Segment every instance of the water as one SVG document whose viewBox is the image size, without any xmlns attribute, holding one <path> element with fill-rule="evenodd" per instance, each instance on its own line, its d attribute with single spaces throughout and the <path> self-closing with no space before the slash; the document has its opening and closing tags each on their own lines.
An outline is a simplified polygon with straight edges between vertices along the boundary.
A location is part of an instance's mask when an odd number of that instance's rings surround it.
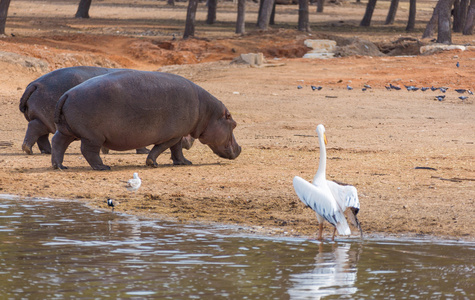
<svg viewBox="0 0 475 300">
<path fill-rule="evenodd" d="M 4 196 L 0 198 L 0 299 L 68 299 L 72 298 L 151 299 L 410 299 L 475 299 L 475 243 L 442 241 L 434 242 L 422 240 L 371 239 L 362 242 L 358 239 L 340 239 L 334 243 L 322 243 L 296 238 L 263 237 L 241 233 L 237 229 L 199 225 L 187 225 L 149 220 L 141 220 L 135 217 L 90 209 L 76 202 L 21 199 Z"/>
</svg>

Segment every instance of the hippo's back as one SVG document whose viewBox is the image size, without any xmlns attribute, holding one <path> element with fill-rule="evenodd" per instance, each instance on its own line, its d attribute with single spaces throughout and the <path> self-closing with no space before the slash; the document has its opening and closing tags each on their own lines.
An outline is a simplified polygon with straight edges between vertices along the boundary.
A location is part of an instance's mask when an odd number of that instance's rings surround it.
<svg viewBox="0 0 475 300">
<path fill-rule="evenodd" d="M 59 69 L 46 74 L 31 82 L 27 87 L 20 101 L 20 110 L 24 113 L 27 120 L 39 119 L 48 127 L 51 132 L 55 132 L 54 121 L 53 119 L 55 106 L 60 97 L 68 90 L 85 81 L 91 78 L 119 70 L 106 68 L 83 66 L 78 66 Z"/>
<path fill-rule="evenodd" d="M 200 87 L 188 80 L 180 76 L 166 73 L 129 70 L 123 70 L 88 80 L 66 92 L 59 101 L 55 113 L 55 121 L 60 131 L 64 130 L 71 131 L 77 137 L 103 137 L 106 141 L 106 146 L 113 150 L 131 149 L 148 145 L 177 136 L 184 136 L 190 133 L 198 120 Z M 125 136 L 130 141 L 123 147 L 119 145 Z"/>
</svg>

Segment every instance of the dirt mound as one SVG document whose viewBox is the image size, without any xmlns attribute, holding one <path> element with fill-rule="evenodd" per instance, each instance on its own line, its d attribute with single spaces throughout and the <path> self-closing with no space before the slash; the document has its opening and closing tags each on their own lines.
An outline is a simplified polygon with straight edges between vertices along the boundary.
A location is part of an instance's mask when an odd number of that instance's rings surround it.
<svg viewBox="0 0 475 300">
<path fill-rule="evenodd" d="M 48 72 L 48 63 L 44 60 L 22 55 L 15 53 L 10 52 L 0 51 L 0 61 L 2 61 L 10 64 L 17 65 L 24 67 L 34 72 Z"/>
<path fill-rule="evenodd" d="M 384 56 L 384 55 L 375 44 L 368 40 L 358 38 L 353 38 L 345 39 L 341 38 L 337 38 L 337 44 L 338 48 L 335 54 L 337 56 L 344 57 L 357 55 L 370 56 Z"/>
</svg>

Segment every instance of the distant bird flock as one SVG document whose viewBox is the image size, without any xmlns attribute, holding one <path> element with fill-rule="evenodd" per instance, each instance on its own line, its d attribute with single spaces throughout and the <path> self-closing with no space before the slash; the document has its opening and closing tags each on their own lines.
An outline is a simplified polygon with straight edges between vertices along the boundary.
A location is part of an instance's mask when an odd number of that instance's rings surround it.
<svg viewBox="0 0 475 300">
<path fill-rule="evenodd" d="M 417 87 L 413 85 L 404 85 L 405 89 L 408 91 L 414 92 L 419 90 L 423 92 L 430 90 L 434 92 L 439 91 L 445 94 L 449 88 L 447 87 L 433 87 L 435 86 L 427 87 Z M 466 93 L 469 95 L 473 95 L 472 91 L 468 89 L 457 88 L 458 89 L 454 89 L 457 93 L 462 94 Z M 391 84 L 385 86 L 386 90 L 390 91 L 394 90 L 398 91 L 402 89 L 400 86 L 398 86 Z M 319 91 L 324 88 L 321 86 L 310 85 L 312 91 Z M 361 88 L 362 91 L 366 91 L 373 88 L 369 84 L 364 84 L 363 88 Z M 438 95 L 434 97 L 436 100 L 441 101 L 445 100 L 445 95 Z M 458 98 L 463 101 L 467 100 L 469 96 L 459 96 Z M 353 87 L 347 84 L 345 88 L 349 91 L 353 90 Z M 297 88 L 301 89 L 305 88 L 301 85 L 298 85 Z"/>
</svg>

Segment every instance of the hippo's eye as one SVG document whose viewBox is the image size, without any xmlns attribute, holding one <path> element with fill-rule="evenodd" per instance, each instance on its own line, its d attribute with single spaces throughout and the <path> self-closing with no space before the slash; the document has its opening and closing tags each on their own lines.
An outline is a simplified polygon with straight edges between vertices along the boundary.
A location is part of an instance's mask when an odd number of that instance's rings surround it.
<svg viewBox="0 0 475 300">
<path fill-rule="evenodd" d="M 228 112 L 226 112 L 226 116 L 225 114 L 226 119 L 230 119 L 231 118 L 231 114 Z"/>
</svg>

